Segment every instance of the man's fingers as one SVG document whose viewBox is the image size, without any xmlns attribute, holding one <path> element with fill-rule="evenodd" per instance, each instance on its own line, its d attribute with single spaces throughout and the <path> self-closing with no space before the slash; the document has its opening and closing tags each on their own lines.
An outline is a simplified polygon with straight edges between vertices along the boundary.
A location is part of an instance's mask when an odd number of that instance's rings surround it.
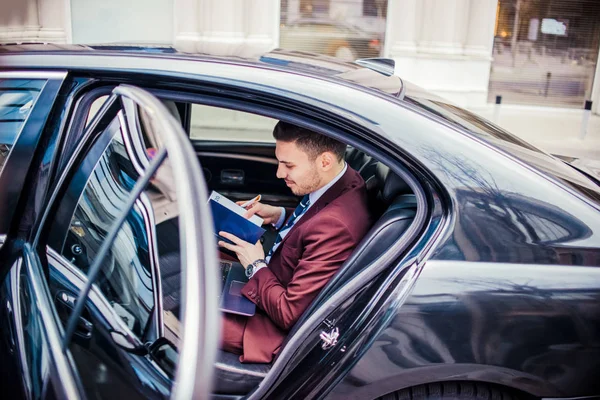
<svg viewBox="0 0 600 400">
<path fill-rule="evenodd" d="M 260 204 L 261 203 L 256 201 L 250 204 L 246 207 L 244 208 L 249 209 L 256 206 Z M 236 204 L 240 206 L 241 206 L 245 203 L 247 203 L 247 201 L 237 201 Z"/>
<path fill-rule="evenodd" d="M 256 204 L 251 207 L 252 208 L 247 209 L 246 214 L 245 212 L 244 216 L 246 219 L 250 218 L 258 212 L 259 208 L 256 205 Z"/>
<path fill-rule="evenodd" d="M 236 250 L 240 250 L 237 248 L 239 247 L 232 244 L 230 244 L 224 241 L 220 241 L 218 242 L 218 246 L 219 246 L 232 251 L 236 253 L 239 252 Z"/>
<path fill-rule="evenodd" d="M 242 245 L 248 242 L 246 242 L 234 235 L 227 232 L 225 232 L 221 231 L 220 233 L 219 231 L 219 235 L 234 242 L 234 244 L 238 245 Z"/>
</svg>

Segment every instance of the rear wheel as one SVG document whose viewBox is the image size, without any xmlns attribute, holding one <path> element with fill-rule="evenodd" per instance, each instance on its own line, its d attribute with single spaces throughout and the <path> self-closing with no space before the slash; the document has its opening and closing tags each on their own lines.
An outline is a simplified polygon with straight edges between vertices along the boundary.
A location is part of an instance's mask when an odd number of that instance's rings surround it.
<svg viewBox="0 0 600 400">
<path fill-rule="evenodd" d="M 467 400 L 471 399 L 486 400 L 510 400 L 529 399 L 529 396 L 490 384 L 485 383 L 465 382 L 442 382 L 417 386 L 390 393 L 377 399 L 380 400 L 429 400 L 440 399 L 449 400 L 454 399 Z"/>
</svg>

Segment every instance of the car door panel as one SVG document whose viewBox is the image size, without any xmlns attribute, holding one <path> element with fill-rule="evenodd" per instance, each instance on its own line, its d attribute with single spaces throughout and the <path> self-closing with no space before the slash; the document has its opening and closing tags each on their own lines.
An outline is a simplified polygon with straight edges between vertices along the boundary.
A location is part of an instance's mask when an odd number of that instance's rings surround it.
<svg viewBox="0 0 600 400">
<path fill-rule="evenodd" d="M 90 323 L 90 330 L 83 326 L 76 331 L 70 348 L 79 370 L 86 393 L 93 394 L 100 398 L 109 398 L 116 392 L 130 399 L 160 399 L 169 397 L 171 383 L 161 371 L 148 365 L 146 359 L 137 355 L 135 349 L 143 347 L 143 343 L 136 338 L 115 312 L 98 288 L 94 286 L 86 303 L 86 308 L 80 319 Z M 87 278 L 76 268 L 55 251 L 49 248 L 47 253 L 50 270 L 50 289 L 55 302 L 61 302 L 64 293 L 75 296 L 83 287 Z M 71 313 L 65 313 L 61 317 L 64 324 Z M 82 334 L 89 332 L 89 336 Z M 118 345 L 115 339 L 119 340 Z"/>
<path fill-rule="evenodd" d="M 1 126 L 0 133 L 0 151 L 3 165 L 0 169 L 0 204 L 3 204 L 3 212 L 0 212 L 0 233 L 8 232 L 12 217 L 17 209 L 28 171 L 34 155 L 34 151 L 40 139 L 42 130 L 45 125 L 56 98 L 66 76 L 66 72 L 0 72 L 0 90 L 18 90 L 22 92 L 29 87 L 29 92 L 38 94 L 31 95 L 29 99 L 22 99 L 13 104 L 3 105 L 4 110 L 6 106 L 11 107 L 20 106 L 15 115 L 11 115 L 9 120 L 0 121 Z M 4 87 L 3 82 L 10 82 L 16 80 L 23 82 L 19 87 L 10 89 Z M 20 122 L 16 132 L 8 132 L 5 125 L 14 123 L 17 119 Z M 11 143 L 5 143 L 9 134 L 15 134 Z"/>
<path fill-rule="evenodd" d="M 24 396 L 31 398 L 74 398 L 82 396 L 78 374 L 74 366 L 69 349 L 63 350 L 61 345 L 62 327 L 52 304 L 50 293 L 38 257 L 28 244 L 25 245 L 14 262 L 11 269 L 0 290 L 0 297 L 8 312 L 3 315 L 4 323 L 7 322 L 6 317 L 10 318 L 8 325 L 11 332 L 9 338 L 11 346 L 10 350 L 15 357 L 17 369 L 19 373 L 18 385 L 11 381 L 1 387 L 20 392 L 18 386 L 22 387 Z M 2 361 L 10 363 L 10 358 Z"/>
<path fill-rule="evenodd" d="M 58 179 L 59 183 L 51 198 L 52 213 L 43 224 L 48 230 L 48 255 L 53 296 L 67 319 L 67 338 L 73 330 L 72 341 L 67 342 L 83 378 L 87 393 L 98 393 L 102 398 L 109 397 L 117 387 L 123 389 L 120 393 L 132 398 L 164 398 L 171 395 L 175 398 L 207 398 L 210 388 L 210 378 L 217 345 L 214 332 L 218 322 L 217 294 L 211 294 L 217 287 L 216 271 L 204 265 L 217 265 L 210 213 L 208 209 L 201 170 L 194 152 L 181 126 L 174 121 L 162 104 L 150 94 L 138 88 L 123 85 L 115 88 L 106 103 L 117 101 L 120 105 L 116 110 L 111 106 L 104 106 L 93 119 L 107 123 L 90 122 L 68 166 Z M 161 169 L 148 171 L 164 160 L 165 153 L 169 155 L 168 170 L 173 172 L 172 183 L 176 185 L 181 228 L 177 234 L 182 256 L 182 294 L 180 356 L 185 362 L 185 368 L 176 365 L 174 377 L 169 378 L 153 360 L 146 345 L 162 338 L 162 304 L 158 266 L 155 257 L 157 241 L 152 212 L 153 205 L 145 196 L 144 190 L 161 190 L 156 181 Z M 155 158 L 147 153 L 140 136 L 136 142 L 130 135 L 139 135 L 155 129 L 166 140 Z M 147 289 L 136 304 L 144 305 L 149 318 L 140 317 L 128 309 L 127 299 L 134 300 L 138 289 L 143 287 Z M 125 277 L 135 278 L 133 284 L 116 287 L 114 283 L 125 282 Z M 118 261 L 122 266 L 115 269 L 104 266 Z M 72 297 L 76 297 L 74 311 L 70 312 Z M 132 326 L 130 316 L 141 323 Z M 204 329 L 211 329 L 212 335 L 204 335 Z M 195 305 L 186 312 L 185 304 Z M 198 314 L 196 306 L 205 311 Z M 157 334 L 146 334 L 155 329 Z M 106 122 L 106 112 L 111 114 Z M 147 113 L 146 120 L 140 114 Z"/>
</svg>

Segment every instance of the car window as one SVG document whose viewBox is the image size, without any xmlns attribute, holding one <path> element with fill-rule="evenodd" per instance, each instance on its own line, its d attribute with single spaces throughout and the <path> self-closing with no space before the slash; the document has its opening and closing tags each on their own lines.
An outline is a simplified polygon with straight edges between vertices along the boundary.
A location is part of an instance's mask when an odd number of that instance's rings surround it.
<svg viewBox="0 0 600 400">
<path fill-rule="evenodd" d="M 12 148 L 38 97 L 46 81 L 42 79 L 0 79 L 0 174 Z"/>
<path fill-rule="evenodd" d="M 528 143 L 473 113 L 443 101 L 429 98 L 406 95 L 405 100 L 444 119 L 449 123 L 466 129 L 473 134 L 505 151 L 509 154 L 524 161 L 545 173 L 556 178 L 595 203 L 600 204 L 600 187 L 588 177 L 555 158 L 549 156 Z M 414 90 L 410 83 L 408 90 Z"/>
<path fill-rule="evenodd" d="M 227 109 L 196 104 L 192 104 L 191 111 L 191 117 L 190 136 L 192 140 L 214 140 L 270 142 L 274 142 L 272 132 L 277 120 L 250 113 Z"/>
<path fill-rule="evenodd" d="M 96 100 L 95 99 L 90 107 L 86 120 L 86 126 L 88 126 L 90 122 L 91 122 L 93 118 L 99 110 L 102 105 L 106 100 L 108 97 L 108 95 L 98 97 Z"/>
<path fill-rule="evenodd" d="M 67 192 L 80 193 L 82 183 L 84 187 L 71 217 L 60 253 L 86 275 L 109 230 L 125 207 L 129 195 L 139 176 L 127 153 L 119 120 L 115 118 L 107 128 L 101 139 L 92 149 L 77 171 Z M 134 334 L 142 337 L 148 324 L 154 304 L 154 288 L 152 276 L 153 256 L 153 211 L 151 203 L 147 195 L 143 193 L 122 226 L 108 256 L 105 258 L 102 270 L 96 284 L 112 306 L 117 315 L 121 317 Z M 73 201 L 66 195 L 65 202 Z"/>
</svg>

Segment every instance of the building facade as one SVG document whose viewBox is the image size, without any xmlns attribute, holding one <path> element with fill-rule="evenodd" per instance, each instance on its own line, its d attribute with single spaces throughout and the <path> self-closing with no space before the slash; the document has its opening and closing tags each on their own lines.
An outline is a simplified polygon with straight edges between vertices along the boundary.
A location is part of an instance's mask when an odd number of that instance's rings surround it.
<svg viewBox="0 0 600 400">
<path fill-rule="evenodd" d="M 170 44 L 184 51 L 222 54 L 258 54 L 277 47 L 328 54 L 347 59 L 380 56 L 394 58 L 398 75 L 462 106 L 477 107 L 492 103 L 501 95 L 503 104 L 566 108 L 582 108 L 585 100 L 593 100 L 594 112 L 598 113 L 600 100 L 600 70 L 598 62 L 600 47 L 600 2 L 594 0 L 437 0 L 106 0 L 4 0 L 0 6 L 0 42 L 43 42 L 76 43 L 138 42 Z"/>
</svg>

